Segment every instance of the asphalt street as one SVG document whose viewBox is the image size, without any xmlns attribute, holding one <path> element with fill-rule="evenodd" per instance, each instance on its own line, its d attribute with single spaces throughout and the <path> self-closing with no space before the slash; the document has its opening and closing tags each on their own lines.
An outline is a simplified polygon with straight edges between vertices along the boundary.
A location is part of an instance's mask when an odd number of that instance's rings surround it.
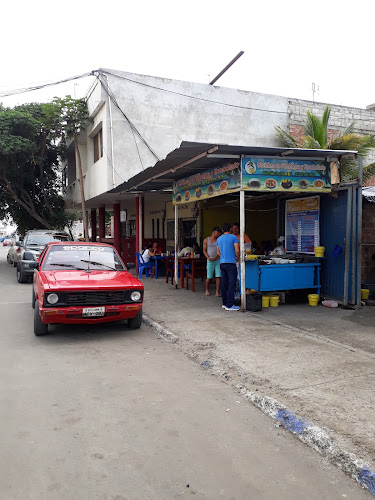
<svg viewBox="0 0 375 500">
<path fill-rule="evenodd" d="M 6 263 L 7 248 L 0 247 L 0 312 L 1 316 L 0 355 L 0 398 L 1 439 L 0 456 L 0 497 L 4 500 L 102 499 L 107 500 L 172 499 L 190 496 L 199 499 L 355 499 L 374 498 L 371 494 L 271 420 L 228 386 L 201 368 L 172 344 L 158 337 L 153 329 L 145 326 L 135 331 L 127 330 L 125 323 L 99 326 L 53 326 L 49 336 L 35 337 L 33 333 L 33 311 L 31 305 L 31 284 L 17 284 L 14 267 Z"/>
</svg>

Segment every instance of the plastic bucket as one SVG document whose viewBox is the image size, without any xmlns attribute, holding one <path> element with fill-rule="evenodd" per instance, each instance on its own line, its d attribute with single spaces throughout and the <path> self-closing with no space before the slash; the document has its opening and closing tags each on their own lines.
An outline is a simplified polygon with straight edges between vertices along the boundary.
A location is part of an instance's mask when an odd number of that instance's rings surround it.
<svg viewBox="0 0 375 500">
<path fill-rule="evenodd" d="M 317 306 L 319 301 L 319 297 L 321 297 L 317 294 L 308 294 L 308 299 L 310 307 L 311 306 Z"/>
<path fill-rule="evenodd" d="M 265 308 L 269 307 L 270 305 L 270 296 L 262 296 L 262 307 Z"/>
<path fill-rule="evenodd" d="M 269 297 L 270 299 L 270 306 L 273 307 L 277 307 L 279 306 L 279 302 L 280 298 L 279 296 L 271 296 Z"/>
<path fill-rule="evenodd" d="M 370 290 L 368 289 L 361 289 L 361 299 L 363 300 L 367 300 L 369 297 Z"/>
<path fill-rule="evenodd" d="M 325 247 L 321 246 L 317 247 L 314 247 L 315 257 L 324 257 L 324 255 Z"/>
</svg>

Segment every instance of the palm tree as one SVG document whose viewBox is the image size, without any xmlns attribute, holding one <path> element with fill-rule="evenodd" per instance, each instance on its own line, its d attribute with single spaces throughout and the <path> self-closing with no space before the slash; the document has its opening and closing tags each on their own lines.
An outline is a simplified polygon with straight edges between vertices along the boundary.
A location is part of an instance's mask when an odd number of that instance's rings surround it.
<svg viewBox="0 0 375 500">
<path fill-rule="evenodd" d="M 279 126 L 275 127 L 277 133 L 283 145 L 290 148 L 322 149 L 339 150 L 347 150 L 358 151 L 358 154 L 364 158 L 369 154 L 370 150 L 375 148 L 375 137 L 372 135 L 360 135 L 354 133 L 354 128 L 355 122 L 352 122 L 344 131 L 339 133 L 333 137 L 329 137 L 328 130 L 328 124 L 331 111 L 330 107 L 326 106 L 321 119 L 308 110 L 303 134 L 301 138 L 297 140 Z M 341 181 L 348 181 L 356 179 L 358 174 L 358 164 L 355 159 L 348 157 L 341 160 Z M 364 182 L 375 175 L 375 163 L 363 166 L 363 178 Z"/>
</svg>

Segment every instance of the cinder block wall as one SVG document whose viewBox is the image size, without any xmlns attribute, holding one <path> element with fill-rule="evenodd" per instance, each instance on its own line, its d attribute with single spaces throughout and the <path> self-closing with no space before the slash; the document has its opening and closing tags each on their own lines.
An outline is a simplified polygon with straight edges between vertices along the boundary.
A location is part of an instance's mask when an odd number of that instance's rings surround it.
<svg viewBox="0 0 375 500">
<path fill-rule="evenodd" d="M 338 132 L 343 131 L 353 120 L 355 123 L 355 132 L 364 135 L 368 134 L 375 135 L 375 110 L 371 110 L 335 105 L 330 105 L 331 108 L 329 136 L 334 137 Z M 322 116 L 324 110 L 327 104 L 318 102 L 309 101 L 294 99 L 288 99 L 289 131 L 296 139 L 300 138 L 303 133 L 304 124 L 307 111 L 310 110 L 317 116 Z M 375 162 L 375 150 L 373 153 L 366 158 L 365 164 L 369 164 Z M 373 177 L 367 185 L 375 185 L 375 177 Z"/>
</svg>

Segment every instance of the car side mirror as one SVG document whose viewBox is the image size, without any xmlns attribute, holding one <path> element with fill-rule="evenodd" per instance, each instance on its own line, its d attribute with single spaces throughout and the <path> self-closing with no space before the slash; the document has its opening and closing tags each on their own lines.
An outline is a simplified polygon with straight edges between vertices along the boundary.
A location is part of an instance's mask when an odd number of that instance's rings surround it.
<svg viewBox="0 0 375 500">
<path fill-rule="evenodd" d="M 22 260 L 29 260 L 27 261 L 32 260 L 33 262 L 34 258 L 34 254 L 28 251 L 25 251 L 23 255 Z"/>
<path fill-rule="evenodd" d="M 35 261 L 33 261 L 29 263 L 29 268 L 34 269 L 39 269 L 39 262 Z"/>
</svg>

